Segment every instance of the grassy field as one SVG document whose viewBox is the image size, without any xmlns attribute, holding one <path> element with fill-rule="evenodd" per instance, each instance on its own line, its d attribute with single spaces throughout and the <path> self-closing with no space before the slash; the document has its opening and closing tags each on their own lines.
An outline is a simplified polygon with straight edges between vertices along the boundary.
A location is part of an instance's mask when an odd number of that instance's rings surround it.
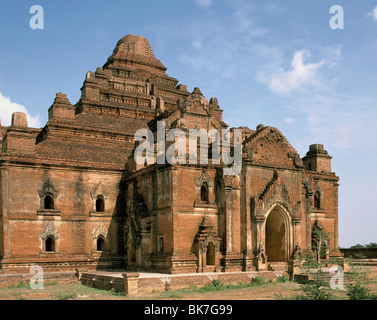
<svg viewBox="0 0 377 320">
<path fill-rule="evenodd" d="M 101 290 L 75 283 L 64 284 L 53 282 L 46 282 L 43 289 L 31 289 L 27 283 L 21 283 L 0 289 L 0 300 L 136 300 L 196 300 L 281 300 L 285 299 L 290 300 L 296 299 L 303 294 L 303 286 L 298 283 L 284 280 L 266 281 L 261 280 L 251 283 L 236 285 L 224 285 L 220 283 L 201 287 L 193 287 L 178 291 L 160 292 L 129 297 L 123 294 L 112 291 Z M 346 291 L 333 291 L 334 298 L 340 300 L 348 300 Z M 368 283 L 367 287 L 371 290 L 371 294 L 377 295 L 377 282 L 376 279 Z"/>
</svg>

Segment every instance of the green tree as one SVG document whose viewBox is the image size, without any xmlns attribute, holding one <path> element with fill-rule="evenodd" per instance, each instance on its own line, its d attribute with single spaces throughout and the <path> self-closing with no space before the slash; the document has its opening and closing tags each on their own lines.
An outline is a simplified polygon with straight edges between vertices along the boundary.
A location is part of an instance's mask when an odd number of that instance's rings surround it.
<svg viewBox="0 0 377 320">
<path fill-rule="evenodd" d="M 361 266 L 352 265 L 351 269 L 349 273 L 355 280 L 355 283 L 347 284 L 347 295 L 350 300 L 377 300 L 377 295 L 371 295 L 371 290 L 367 286 L 369 274 L 369 271 L 365 268 Z"/>
<path fill-rule="evenodd" d="M 357 245 L 354 245 L 350 247 L 351 249 L 364 248 L 364 246 L 360 244 L 355 244 Z"/>
<path fill-rule="evenodd" d="M 323 269 L 327 264 L 337 262 L 327 256 L 326 248 L 328 248 L 329 242 L 329 235 L 322 228 L 314 227 L 312 234 L 312 251 L 308 251 L 302 256 L 303 261 L 302 265 L 303 271 L 309 273 L 309 280 L 303 285 L 304 299 L 313 300 L 329 300 L 334 298 L 330 284 L 324 277 L 325 273 Z"/>
</svg>

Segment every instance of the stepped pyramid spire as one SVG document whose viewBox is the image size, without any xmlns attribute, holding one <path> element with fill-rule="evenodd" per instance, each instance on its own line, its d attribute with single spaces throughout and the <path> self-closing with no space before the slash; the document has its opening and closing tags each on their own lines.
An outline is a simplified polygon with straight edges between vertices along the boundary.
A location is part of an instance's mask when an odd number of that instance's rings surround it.
<svg viewBox="0 0 377 320">
<path fill-rule="evenodd" d="M 148 40 L 142 36 L 136 35 L 127 35 L 118 41 L 114 50 L 112 54 L 108 59 L 106 63 L 103 67 L 104 69 L 130 66 L 134 66 L 135 68 L 142 69 L 153 74 L 166 75 L 165 72 L 167 69 L 155 56 Z"/>
</svg>

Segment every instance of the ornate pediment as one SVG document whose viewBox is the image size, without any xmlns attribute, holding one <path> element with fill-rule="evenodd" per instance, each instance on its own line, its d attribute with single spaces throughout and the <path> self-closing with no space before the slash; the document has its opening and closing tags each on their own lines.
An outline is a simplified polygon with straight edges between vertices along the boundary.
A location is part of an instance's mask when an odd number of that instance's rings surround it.
<svg viewBox="0 0 377 320">
<path fill-rule="evenodd" d="M 196 114 L 209 115 L 209 103 L 202 93 L 198 87 L 195 87 L 193 92 L 186 98 L 182 101 L 180 108 L 182 112 L 187 112 Z"/>
<path fill-rule="evenodd" d="M 255 164 L 270 165 L 270 166 L 286 168 L 304 168 L 301 158 L 295 149 L 291 145 L 280 131 L 273 127 L 262 127 L 243 141 L 243 155 L 247 160 L 251 161 Z"/>
<path fill-rule="evenodd" d="M 214 200 L 213 188 L 214 184 L 213 180 L 211 179 L 210 178 L 205 170 L 203 170 L 200 175 L 200 176 L 195 179 L 196 193 L 196 199 L 194 203 L 194 207 L 209 208 L 216 208 L 216 204 Z M 203 191 L 207 195 L 203 196 Z"/>
<path fill-rule="evenodd" d="M 105 199 L 107 199 L 108 194 L 105 191 L 103 187 L 102 182 L 100 182 L 95 186 L 94 186 L 90 194 L 92 199 L 96 199 L 98 196 L 102 196 Z"/>
<path fill-rule="evenodd" d="M 55 228 L 55 226 L 53 222 L 52 221 L 48 221 L 45 225 L 43 230 L 40 234 L 41 239 L 44 241 L 49 237 L 51 236 L 52 237 L 56 240 L 60 237 L 60 235 Z"/>
<path fill-rule="evenodd" d="M 200 176 L 195 179 L 195 185 L 198 187 L 200 187 L 204 184 L 202 183 L 207 183 L 208 187 L 213 187 L 213 182 L 210 178 L 205 170 L 203 170 L 200 175 Z"/>
<path fill-rule="evenodd" d="M 38 191 L 40 198 L 42 198 L 49 194 L 53 195 L 55 199 L 58 196 L 59 192 L 55 187 L 50 178 L 46 178 L 41 189 Z"/>
<path fill-rule="evenodd" d="M 217 247 L 218 247 L 220 243 L 220 239 L 214 231 L 214 227 L 210 221 L 207 217 L 204 217 L 199 227 L 199 230 L 197 234 L 196 233 L 195 241 L 199 242 L 200 244 L 203 248 L 207 247 L 208 243 L 211 242 Z"/>
<path fill-rule="evenodd" d="M 272 178 L 266 186 L 262 193 L 257 197 L 251 197 L 251 213 L 255 220 L 265 220 L 266 214 L 270 208 L 277 204 L 285 208 L 289 213 L 294 221 L 300 221 L 301 219 L 300 211 L 298 210 L 299 204 L 292 199 L 286 186 L 277 171 L 275 170 Z"/>
<path fill-rule="evenodd" d="M 95 241 L 99 236 L 103 236 L 106 240 L 108 237 L 108 233 L 105 227 L 101 222 L 92 233 L 92 237 Z"/>
</svg>

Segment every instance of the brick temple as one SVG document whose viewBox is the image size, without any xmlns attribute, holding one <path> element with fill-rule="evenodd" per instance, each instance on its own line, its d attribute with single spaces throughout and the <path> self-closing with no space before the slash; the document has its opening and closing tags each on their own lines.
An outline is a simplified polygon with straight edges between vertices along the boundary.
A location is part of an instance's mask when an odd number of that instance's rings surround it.
<svg viewBox="0 0 377 320">
<path fill-rule="evenodd" d="M 330 236 L 323 249 L 324 258 L 340 255 L 338 247 L 338 178 L 331 170 L 331 157 L 321 144 L 312 144 L 303 159 L 277 128 L 261 125 L 254 129 L 241 126 L 242 132 L 242 170 L 234 175 L 225 175 L 224 170 L 229 165 L 209 160 L 207 164 L 195 163 L 154 163 L 141 165 L 135 162 L 134 155 L 136 144 L 134 139 L 136 130 L 147 128 L 155 134 L 158 121 L 164 121 L 167 130 L 174 128 L 187 132 L 191 129 L 217 130 L 232 129 L 224 122 L 217 98 L 206 99 L 198 87 L 189 93 L 187 86 L 166 74 L 167 68 L 156 58 L 147 38 L 128 34 L 118 42 L 113 52 L 103 66 L 87 73 L 81 91 L 81 99 L 73 105 L 64 93 L 58 93 L 48 111 L 48 121 L 43 128 L 30 128 L 24 113 L 13 113 L 11 126 L 0 126 L 0 268 L 3 273 L 29 272 L 31 265 L 38 265 L 49 271 L 71 271 L 83 266 L 89 270 L 111 269 L 140 270 L 174 274 L 187 273 L 269 270 L 284 267 L 299 254 L 312 249 L 313 231 L 316 227 L 325 230 Z"/>
</svg>

